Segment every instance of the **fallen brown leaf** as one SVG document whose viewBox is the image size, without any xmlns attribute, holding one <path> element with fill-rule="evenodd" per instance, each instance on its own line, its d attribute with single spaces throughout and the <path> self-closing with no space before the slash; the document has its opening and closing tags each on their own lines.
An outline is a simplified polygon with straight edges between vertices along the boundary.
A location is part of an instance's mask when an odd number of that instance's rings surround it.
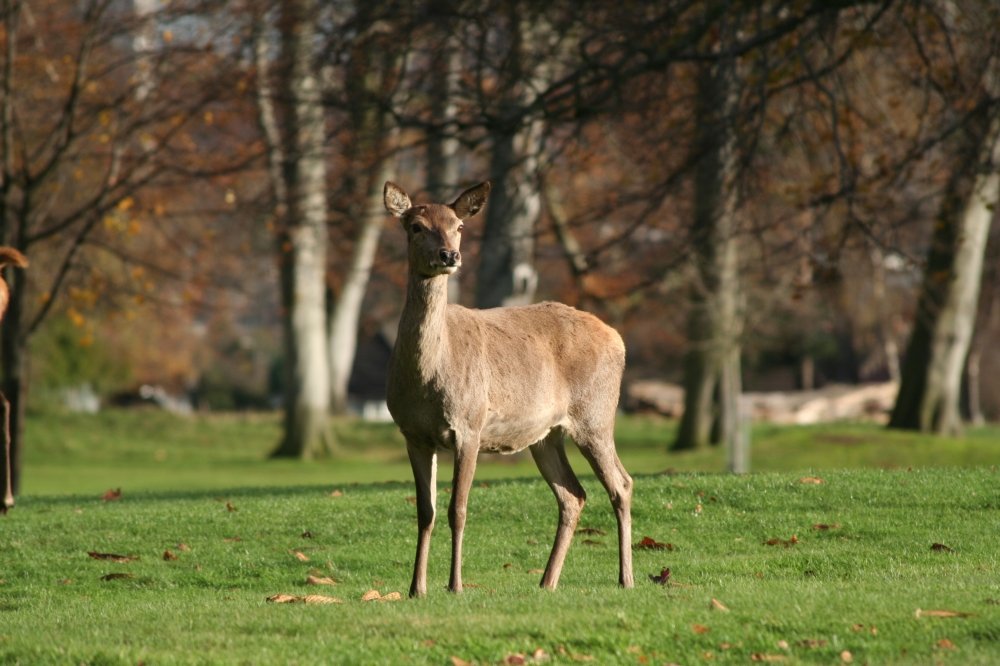
<svg viewBox="0 0 1000 666">
<path fill-rule="evenodd" d="M 956 645 L 951 641 L 947 638 L 942 638 L 936 642 L 936 646 L 941 649 L 953 650 L 956 649 Z"/>
<path fill-rule="evenodd" d="M 328 494 L 329 497 L 334 498 L 338 498 L 343 496 L 344 495 L 343 491 L 339 489 L 335 489 Z"/>
<path fill-rule="evenodd" d="M 109 501 L 115 501 L 120 500 L 122 496 L 122 491 L 120 487 L 115 489 L 109 489 L 102 495 L 101 499 L 106 502 Z"/>
<path fill-rule="evenodd" d="M 711 631 L 709 627 L 701 624 L 693 624 L 691 628 L 695 634 L 705 634 Z"/>
<path fill-rule="evenodd" d="M 933 552 L 954 552 L 952 548 L 942 543 L 933 543 L 930 548 Z"/>
<path fill-rule="evenodd" d="M 451 656 L 450 659 L 452 666 L 472 666 L 471 663 L 456 656 Z"/>
<path fill-rule="evenodd" d="M 649 575 L 650 580 L 655 583 L 662 585 L 667 585 L 669 581 L 671 573 L 670 568 L 663 568 L 659 575 Z"/>
<path fill-rule="evenodd" d="M 509 666 L 524 666 L 527 662 L 526 657 L 522 654 L 513 654 L 506 657 L 503 663 Z"/>
<path fill-rule="evenodd" d="M 88 551 L 88 555 L 93 559 L 111 561 L 118 563 L 128 563 L 139 559 L 138 556 L 121 555 L 112 553 L 104 553 L 93 551 Z"/>
<path fill-rule="evenodd" d="M 234 536 L 232 537 L 228 537 L 223 539 L 224 542 L 233 543 L 242 541 L 242 538 L 238 536 Z"/>
<path fill-rule="evenodd" d="M 134 574 L 130 573 L 110 573 L 101 577 L 101 581 L 110 581 L 115 580 L 130 579 L 134 578 Z"/>
<path fill-rule="evenodd" d="M 964 618 L 972 616 L 972 613 L 959 611 L 945 610 L 923 610 L 918 608 L 915 612 L 915 617 L 918 618 L 925 617 L 948 618 Z"/>
<path fill-rule="evenodd" d="M 283 594 L 279 593 L 266 598 L 266 601 L 270 603 L 293 603 L 316 604 L 337 604 L 344 602 L 340 599 L 333 597 L 321 595 L 306 595 L 302 596 L 298 595 Z"/>
<path fill-rule="evenodd" d="M 228 512 L 234 512 L 238 511 L 238 507 L 237 509 L 232 503 L 227 501 L 225 506 Z"/>
<path fill-rule="evenodd" d="M 541 569 L 535 568 L 534 569 L 530 569 L 525 573 L 534 574 L 543 574 L 545 570 Z"/>
<path fill-rule="evenodd" d="M 828 641 L 824 639 L 803 639 L 798 642 L 799 646 L 811 649 L 816 649 L 824 647 L 828 644 Z"/>
<path fill-rule="evenodd" d="M 674 544 L 668 543 L 664 543 L 658 542 L 650 536 L 644 536 L 641 541 L 633 545 L 633 549 L 642 550 L 666 550 L 671 551 L 675 550 Z"/>
<path fill-rule="evenodd" d="M 709 609 L 714 610 L 725 612 L 729 612 L 729 609 L 722 602 L 715 598 L 711 598 Z"/>
<path fill-rule="evenodd" d="M 853 663 L 853 656 L 851 652 L 847 650 L 843 650 L 840 654 L 841 661 L 844 663 Z"/>
<path fill-rule="evenodd" d="M 780 545 L 784 547 L 788 547 L 796 545 L 799 541 L 796 535 L 793 535 L 791 538 L 786 540 L 778 538 L 771 538 L 763 543 L 768 546 L 773 546 Z"/>
<path fill-rule="evenodd" d="M 168 549 L 163 552 L 162 559 L 165 561 L 175 561 L 179 559 L 178 556 Z"/>
<path fill-rule="evenodd" d="M 814 530 L 824 531 L 840 529 L 841 525 L 836 523 L 832 524 L 827 524 L 819 523 L 812 526 Z"/>
<path fill-rule="evenodd" d="M 305 595 L 302 599 L 305 604 L 325 604 L 344 603 L 340 599 L 333 597 L 322 595 L 313 594 L 309 595 Z"/>
<path fill-rule="evenodd" d="M 809 484 L 816 485 L 823 484 L 824 482 L 823 478 L 812 476 L 807 476 L 799 479 L 800 484 Z"/>
<path fill-rule="evenodd" d="M 324 577 L 312 575 L 308 575 L 306 579 L 306 585 L 335 585 L 336 581 L 332 578 L 328 577 Z"/>
<path fill-rule="evenodd" d="M 604 542 L 596 540 L 590 539 L 585 539 L 581 542 L 585 545 L 590 546 L 603 546 Z"/>
<path fill-rule="evenodd" d="M 605 531 L 597 528 L 589 527 L 581 527 L 576 530 L 576 533 L 580 534 L 593 535 L 597 535 L 601 536 L 606 535 Z"/>
<path fill-rule="evenodd" d="M 400 592 L 391 592 L 382 596 L 378 601 L 397 601 L 402 600 L 402 596 Z"/>
<path fill-rule="evenodd" d="M 309 557 L 300 551 L 290 550 L 289 552 L 298 560 L 302 562 L 306 562 L 311 561 Z"/>
<path fill-rule="evenodd" d="M 361 598 L 362 601 L 370 601 L 377 600 L 381 598 L 381 593 L 376 590 L 372 589 L 364 593 Z"/>
<path fill-rule="evenodd" d="M 177 550 L 178 550 L 182 552 L 188 552 L 191 550 L 190 546 L 185 543 L 181 542 L 176 545 Z"/>
<path fill-rule="evenodd" d="M 751 653 L 751 661 L 756 662 L 777 662 L 784 661 L 788 658 L 784 655 L 760 653 Z"/>
</svg>

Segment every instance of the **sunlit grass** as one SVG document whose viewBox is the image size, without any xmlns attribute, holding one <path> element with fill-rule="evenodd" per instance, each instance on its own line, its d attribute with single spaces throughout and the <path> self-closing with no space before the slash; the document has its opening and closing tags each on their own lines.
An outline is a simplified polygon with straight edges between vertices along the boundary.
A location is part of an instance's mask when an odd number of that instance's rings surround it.
<svg viewBox="0 0 1000 666">
<path fill-rule="evenodd" d="M 591 476 L 583 479 L 591 499 L 556 592 L 536 588 L 556 526 L 555 501 L 541 479 L 482 481 L 472 490 L 465 550 L 466 593 L 447 594 L 448 529 L 441 520 L 431 553 L 429 596 L 419 601 L 362 602 L 365 591 L 407 591 L 416 525 L 411 483 L 341 485 L 333 496 L 328 485 L 131 492 L 109 503 L 92 494 L 28 496 L 0 524 L 0 662 L 34 664 L 329 663 L 498 664 L 538 655 L 538 663 L 744 663 L 780 660 L 790 663 L 900 663 L 988 664 L 1000 662 L 1000 562 L 995 537 L 1000 532 L 1000 478 L 994 469 L 865 470 L 817 473 L 809 484 L 797 473 L 635 475 L 635 542 L 647 535 L 673 549 L 635 550 L 636 590 L 618 590 L 614 519 L 605 495 Z M 264 599 L 277 593 L 330 595 L 344 601 L 334 605 L 270 604 Z M 89 557 L 89 550 L 138 558 L 121 563 Z M 335 578 L 335 586 L 306 586 L 309 574 Z M 648 580 L 666 567 L 672 571 L 667 587 Z M 916 617 L 916 609 L 957 613 L 954 617 Z"/>
<path fill-rule="evenodd" d="M 392 423 L 366 423 L 351 419 L 335 421 L 341 452 L 335 459 L 310 462 L 266 459 L 281 435 L 278 414 L 249 414 L 176 416 L 153 410 L 110 410 L 97 415 L 75 415 L 56 412 L 30 415 L 25 436 L 23 494 L 102 493 L 105 489 L 121 487 L 129 491 L 342 484 L 356 482 L 409 481 L 411 476 L 402 438 Z M 752 433 L 751 454 L 753 471 L 994 465 L 1000 464 L 1000 427 L 972 429 L 962 438 L 940 438 L 914 433 L 891 431 L 874 424 L 836 424 L 800 427 L 757 424 Z M 617 442 L 623 462 L 633 475 L 668 471 L 717 472 L 725 469 L 725 452 L 717 448 L 681 454 L 667 452 L 676 424 L 656 417 L 622 415 L 618 419 Z M 528 454 L 513 456 L 483 456 L 476 475 L 480 479 L 534 477 L 538 474 Z M 590 471 L 573 446 L 568 446 L 573 466 L 582 476 Z M 441 479 L 450 478 L 449 459 L 443 454 Z"/>
</svg>

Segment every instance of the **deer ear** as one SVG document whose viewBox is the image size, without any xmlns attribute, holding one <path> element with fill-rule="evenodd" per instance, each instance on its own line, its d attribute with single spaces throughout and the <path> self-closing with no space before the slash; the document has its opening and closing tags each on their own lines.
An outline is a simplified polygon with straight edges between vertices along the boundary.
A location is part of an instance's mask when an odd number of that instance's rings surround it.
<svg viewBox="0 0 1000 666">
<path fill-rule="evenodd" d="M 480 211 L 487 201 L 491 188 L 491 181 L 485 181 L 463 192 L 455 201 L 451 206 L 458 218 L 463 220 L 473 216 Z"/>
<path fill-rule="evenodd" d="M 384 186 L 384 204 L 388 212 L 395 217 L 401 217 L 412 205 L 409 197 L 400 187 L 388 180 Z"/>
</svg>

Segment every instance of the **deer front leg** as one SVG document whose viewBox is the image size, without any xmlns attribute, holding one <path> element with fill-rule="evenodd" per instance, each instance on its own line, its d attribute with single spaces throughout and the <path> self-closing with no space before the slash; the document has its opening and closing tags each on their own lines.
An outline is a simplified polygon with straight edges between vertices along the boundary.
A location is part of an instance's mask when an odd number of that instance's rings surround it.
<svg viewBox="0 0 1000 666">
<path fill-rule="evenodd" d="M 450 592 L 459 593 L 463 590 L 461 573 L 462 559 L 462 546 L 467 510 L 468 499 L 475 471 L 478 451 L 478 441 L 474 447 L 456 447 L 454 472 L 452 490 L 452 495 L 449 507 L 449 522 L 452 532 L 452 549 L 451 570 L 449 588 Z"/>
<path fill-rule="evenodd" d="M 436 500 L 436 482 L 437 460 L 435 451 L 431 448 L 421 447 L 408 442 L 407 449 L 414 477 L 416 490 L 418 525 L 418 534 L 414 567 L 409 596 L 418 597 L 426 595 L 427 589 L 427 567 L 431 537 L 435 522 Z"/>
</svg>

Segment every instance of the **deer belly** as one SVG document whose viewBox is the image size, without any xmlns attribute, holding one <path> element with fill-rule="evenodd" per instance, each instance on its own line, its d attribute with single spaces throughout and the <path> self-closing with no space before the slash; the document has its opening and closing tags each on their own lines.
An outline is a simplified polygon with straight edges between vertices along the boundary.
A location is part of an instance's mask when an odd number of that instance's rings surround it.
<svg viewBox="0 0 1000 666">
<path fill-rule="evenodd" d="M 480 450 L 489 452 L 502 453 L 514 453 L 522 450 L 545 438 L 561 421 L 560 415 L 552 414 L 540 414 L 534 417 L 523 414 L 513 415 L 507 415 L 492 413 L 481 433 L 480 440 Z"/>
</svg>

